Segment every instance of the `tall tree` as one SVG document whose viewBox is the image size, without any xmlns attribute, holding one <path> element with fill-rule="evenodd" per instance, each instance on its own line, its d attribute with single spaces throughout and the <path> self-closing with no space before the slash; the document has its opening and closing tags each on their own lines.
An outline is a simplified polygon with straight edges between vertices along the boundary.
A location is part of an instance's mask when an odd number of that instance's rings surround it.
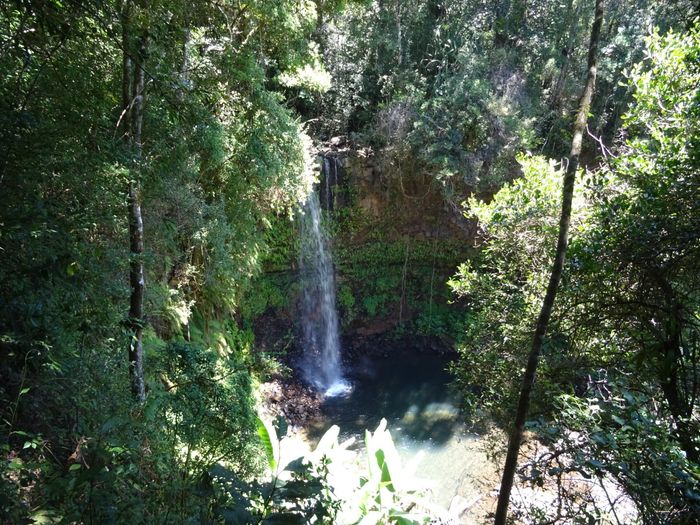
<svg viewBox="0 0 700 525">
<path fill-rule="evenodd" d="M 603 0 L 596 0 L 594 19 L 592 27 L 588 55 L 588 62 L 586 82 L 581 97 L 578 112 L 574 123 L 572 144 L 564 180 L 562 196 L 562 204 L 556 253 L 551 272 L 548 287 L 538 319 L 532 345 L 524 375 L 513 428 L 510 436 L 495 518 L 495 525 L 505 525 L 511 491 L 531 395 L 540 356 L 565 262 L 576 172 L 578 168 L 583 135 L 586 126 L 597 74 L 597 50 L 603 18 Z"/>
<path fill-rule="evenodd" d="M 143 333 L 145 277 L 143 263 L 144 241 L 144 233 L 138 181 L 133 178 L 138 171 L 142 153 L 143 111 L 146 85 L 144 63 L 147 54 L 148 38 L 146 34 L 139 36 L 137 45 L 132 45 L 135 39 L 131 22 L 131 2 L 128 0 L 123 4 L 121 13 L 123 66 L 122 77 L 122 110 L 119 122 L 121 126 L 122 138 L 128 149 L 134 173 L 131 175 L 127 190 L 128 215 L 130 246 L 130 305 L 127 324 L 130 332 L 128 354 L 132 393 L 142 403 L 145 399 Z"/>
</svg>

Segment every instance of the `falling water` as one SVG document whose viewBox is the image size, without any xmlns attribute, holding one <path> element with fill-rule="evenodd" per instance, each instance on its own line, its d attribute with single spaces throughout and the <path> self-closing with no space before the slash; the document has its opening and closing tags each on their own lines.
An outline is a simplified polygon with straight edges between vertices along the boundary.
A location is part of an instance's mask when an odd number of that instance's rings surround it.
<svg viewBox="0 0 700 525">
<path fill-rule="evenodd" d="M 326 234 L 321 224 L 321 213 L 318 193 L 313 191 L 307 200 L 301 222 L 301 245 L 299 261 L 303 294 L 301 318 L 304 338 L 305 372 L 306 378 L 327 396 L 333 396 L 343 394 L 349 390 L 349 386 L 342 376 L 340 353 L 340 341 L 336 305 L 334 271 Z"/>
<path fill-rule="evenodd" d="M 330 165 L 330 161 L 329 157 L 322 157 L 323 165 L 323 171 L 325 186 L 325 198 L 326 210 L 331 210 L 331 189 L 330 176 L 331 170 Z"/>
<path fill-rule="evenodd" d="M 321 197 L 323 198 L 326 210 L 333 211 L 337 203 L 334 194 L 339 182 L 338 177 L 338 159 L 334 157 L 328 157 L 324 156 L 322 159 L 322 168 L 323 180 L 325 188 L 321 193 Z"/>
</svg>

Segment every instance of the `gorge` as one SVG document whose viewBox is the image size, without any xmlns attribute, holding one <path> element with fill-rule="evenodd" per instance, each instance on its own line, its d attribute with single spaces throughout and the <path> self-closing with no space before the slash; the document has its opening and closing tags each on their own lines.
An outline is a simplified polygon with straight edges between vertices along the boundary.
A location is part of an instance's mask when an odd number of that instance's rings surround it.
<svg viewBox="0 0 700 525">
<path fill-rule="evenodd" d="M 695 525 L 700 522 L 700 102 L 700 8 L 696 0 L 423 0 L 87 1 L 11 0 L 0 3 L 0 380 L 0 524 L 405 525 L 491 521 L 562 525 L 583 523 Z M 298 437 L 307 451 L 282 457 L 283 445 Z M 416 476 L 437 480 L 432 492 L 416 488 Z M 501 469 L 507 434 L 512 427 L 507 466 Z"/>
</svg>

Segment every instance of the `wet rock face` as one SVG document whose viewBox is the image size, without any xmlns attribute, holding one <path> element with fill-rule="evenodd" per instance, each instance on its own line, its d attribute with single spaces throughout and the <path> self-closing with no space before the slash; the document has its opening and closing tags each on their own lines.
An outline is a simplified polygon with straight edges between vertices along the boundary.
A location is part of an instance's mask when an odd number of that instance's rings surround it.
<svg viewBox="0 0 700 525">
<path fill-rule="evenodd" d="M 450 357 L 456 355 L 453 345 L 436 337 L 409 335 L 399 338 L 392 336 L 390 332 L 374 333 L 368 336 L 362 336 L 352 333 L 343 338 L 344 358 L 349 365 L 362 366 L 363 360 L 369 356 L 385 357 L 394 354 L 399 354 L 407 352 L 431 354 Z"/>
<path fill-rule="evenodd" d="M 254 325 L 255 344 L 256 350 L 273 356 L 286 355 L 296 338 L 294 333 L 295 325 L 288 312 L 280 309 L 270 309 L 262 315 L 256 318 Z"/>
<path fill-rule="evenodd" d="M 441 351 L 434 341 L 416 336 L 416 326 L 425 328 L 421 333 L 426 334 L 434 326 L 443 327 L 439 314 L 449 311 L 448 302 L 452 298 L 445 284 L 459 265 L 473 256 L 474 235 L 462 212 L 447 205 L 435 178 L 418 166 L 393 161 L 388 153 L 377 153 L 369 148 L 359 148 L 346 137 L 335 137 L 318 150 L 319 198 L 323 218 L 332 234 L 330 243 L 334 258 L 332 265 L 342 341 L 341 348 L 342 360 L 351 362 L 363 352 L 399 352 L 411 342 L 404 340 L 396 343 L 391 336 L 400 333 L 417 340 L 428 352 Z M 294 241 L 286 241 L 275 255 L 266 283 L 280 297 L 284 297 L 284 305 L 268 303 L 268 309 L 253 320 L 256 348 L 274 356 L 286 356 L 289 363 L 301 353 L 304 338 L 301 324 L 303 299 L 297 271 L 296 245 Z M 295 224 L 291 231 L 291 239 L 300 225 Z"/>
<path fill-rule="evenodd" d="M 344 137 L 335 137 L 318 152 L 320 175 L 321 204 L 328 210 L 356 206 L 376 221 L 375 226 L 389 229 L 396 236 L 410 235 L 425 239 L 430 238 L 453 239 L 473 246 L 477 231 L 475 221 L 465 218 L 461 206 L 446 202 L 435 177 L 415 162 L 402 162 L 392 158 L 391 152 L 377 153 L 370 148 L 356 148 Z"/>
</svg>

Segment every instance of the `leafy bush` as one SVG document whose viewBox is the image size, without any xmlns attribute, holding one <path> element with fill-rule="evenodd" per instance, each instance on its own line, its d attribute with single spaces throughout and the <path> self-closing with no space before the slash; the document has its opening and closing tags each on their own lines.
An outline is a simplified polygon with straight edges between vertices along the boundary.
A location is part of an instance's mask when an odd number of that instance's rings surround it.
<svg viewBox="0 0 700 525">
<path fill-rule="evenodd" d="M 250 523 L 289 524 L 321 523 L 331 525 L 337 523 L 356 524 L 381 524 L 415 525 L 428 522 L 435 506 L 420 497 L 425 485 L 414 477 L 411 469 L 403 467 L 384 419 L 374 432 L 366 432 L 365 440 L 368 468 L 357 478 L 352 477 L 347 464 L 347 448 L 355 442 L 353 438 L 338 444 L 339 428 L 333 425 L 324 435 L 314 451 L 305 456 L 289 460 L 284 464 L 280 462 L 284 442 L 279 440 L 277 429 L 283 434 L 287 431 L 284 421 L 278 418 L 276 426 L 259 419 L 258 431 L 265 453 L 271 477 L 270 481 L 246 483 L 222 472 L 219 481 L 220 485 L 230 496 L 229 507 L 221 512 L 229 523 L 245 525 Z M 340 489 L 335 483 L 344 484 L 345 490 Z"/>
</svg>

